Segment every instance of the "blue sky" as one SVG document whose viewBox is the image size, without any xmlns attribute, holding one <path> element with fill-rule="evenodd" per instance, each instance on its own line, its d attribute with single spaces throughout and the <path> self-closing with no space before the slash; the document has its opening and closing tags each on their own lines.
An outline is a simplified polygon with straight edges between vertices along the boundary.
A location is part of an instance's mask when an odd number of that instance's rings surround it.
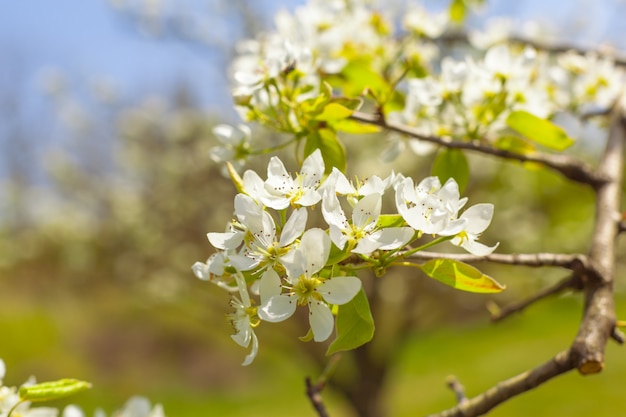
<svg viewBox="0 0 626 417">
<path fill-rule="evenodd" d="M 66 76 L 70 91 L 86 91 L 93 81 L 99 79 L 109 80 L 126 100 L 170 92 L 176 82 L 187 82 L 205 107 L 231 115 L 226 63 L 224 56 L 207 47 L 196 47 L 172 39 L 154 38 L 141 33 L 137 25 L 129 21 L 128 15 L 115 11 L 108 0 L 21 0 L 0 2 L 0 151 L 19 144 L 9 139 L 16 130 L 29 129 L 40 134 L 42 146 L 54 145 L 58 139 L 52 132 L 56 122 L 51 103 L 43 94 L 42 75 L 54 70 Z M 599 41 L 612 41 L 626 48 L 625 27 L 622 20 L 626 13 L 626 0 L 575 0 L 565 1 L 527 0 L 520 2 L 505 0 L 485 0 L 488 5 L 486 16 L 511 15 L 520 20 L 535 18 L 545 23 L 568 26 L 567 39 L 592 45 Z M 306 0 L 160 0 L 170 14 L 179 15 L 187 13 L 192 22 L 186 28 L 205 30 L 207 36 L 214 41 L 230 44 L 243 35 L 233 16 L 232 4 L 252 4 L 266 16 L 259 16 L 267 24 L 271 24 L 271 16 L 281 7 L 292 9 Z M 155 0 L 126 0 L 127 4 L 140 4 L 159 1 Z M 430 5 L 448 4 L 440 0 L 425 0 Z M 0 180 L 4 171 L 0 157 Z"/>
</svg>

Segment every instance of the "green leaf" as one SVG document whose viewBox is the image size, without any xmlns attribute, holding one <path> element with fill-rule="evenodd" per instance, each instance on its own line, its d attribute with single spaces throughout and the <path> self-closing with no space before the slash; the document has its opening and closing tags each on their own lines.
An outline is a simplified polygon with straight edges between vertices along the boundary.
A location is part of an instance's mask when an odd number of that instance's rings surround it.
<svg viewBox="0 0 626 417">
<path fill-rule="evenodd" d="M 352 115 L 353 112 L 354 111 L 338 103 L 332 102 L 326 105 L 320 114 L 315 117 L 315 120 L 325 121 L 334 120 L 338 120 L 345 119 Z"/>
<path fill-rule="evenodd" d="M 70 396 L 91 388 L 91 384 L 87 382 L 74 379 L 62 379 L 55 381 L 45 382 L 28 386 L 22 386 L 19 391 L 20 399 L 24 401 L 31 401 L 36 402 L 54 400 Z"/>
<path fill-rule="evenodd" d="M 370 124 L 366 124 L 350 119 L 343 119 L 330 122 L 335 130 L 341 131 L 352 134 L 363 134 L 376 133 L 382 129 L 378 126 Z"/>
<path fill-rule="evenodd" d="M 450 5 L 449 11 L 449 15 L 452 22 L 458 23 L 462 23 L 465 19 L 467 12 L 467 6 L 464 0 L 454 0 Z"/>
<path fill-rule="evenodd" d="M 363 94 L 364 90 L 370 90 L 372 94 L 383 102 L 386 101 L 386 97 L 391 91 L 389 84 L 379 73 L 371 69 L 371 61 L 362 59 L 356 59 L 351 61 L 343 68 L 341 73 L 346 82 L 343 86 L 345 93 L 350 96 L 357 96 Z"/>
<path fill-rule="evenodd" d="M 459 186 L 459 191 L 462 192 L 467 185 L 469 178 L 469 165 L 465 155 L 460 149 L 442 149 L 437 155 L 434 161 L 432 169 L 432 174 L 438 177 L 443 184 L 450 178 L 454 178 Z"/>
<path fill-rule="evenodd" d="M 498 293 L 505 289 L 505 286 L 497 282 L 474 267 L 459 261 L 448 259 L 434 259 L 420 266 L 423 272 L 430 277 L 459 290 L 477 293 Z"/>
<path fill-rule="evenodd" d="M 383 214 L 380 215 L 376 225 L 377 229 L 378 228 L 399 227 L 406 226 L 406 222 L 400 214 Z"/>
<path fill-rule="evenodd" d="M 304 148 L 304 153 L 305 157 L 309 155 L 317 149 L 320 149 L 325 165 L 325 171 L 327 174 L 331 172 L 333 167 L 335 167 L 345 173 L 346 165 L 346 152 L 344 147 L 337 137 L 336 132 L 328 128 L 320 128 L 309 133 L 306 140 Z"/>
<path fill-rule="evenodd" d="M 561 151 L 565 150 L 575 142 L 572 138 L 568 136 L 565 130 L 549 121 L 538 117 L 526 111 L 514 111 L 507 118 L 506 123 L 510 128 L 516 131 L 525 137 L 533 141 L 550 149 Z"/>
<path fill-rule="evenodd" d="M 507 135 L 500 137 L 495 141 L 494 145 L 496 148 L 504 150 L 521 154 L 529 154 L 535 152 L 536 149 L 534 145 L 523 138 L 518 136 L 510 135 Z"/>
<path fill-rule="evenodd" d="M 348 303 L 339 306 L 336 322 L 336 326 L 337 338 L 331 343 L 325 355 L 330 355 L 337 352 L 351 350 L 356 348 L 370 341 L 374 334 L 375 327 L 368 300 L 362 288 L 358 294 Z"/>
</svg>

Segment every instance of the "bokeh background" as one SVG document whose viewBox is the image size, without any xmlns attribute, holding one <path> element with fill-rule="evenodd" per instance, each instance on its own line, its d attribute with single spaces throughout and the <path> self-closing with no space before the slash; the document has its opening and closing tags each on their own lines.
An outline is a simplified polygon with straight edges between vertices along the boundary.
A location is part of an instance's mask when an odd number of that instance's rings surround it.
<svg viewBox="0 0 626 417">
<path fill-rule="evenodd" d="M 228 67 L 236 42 L 272 26 L 272 15 L 281 8 L 293 9 L 304 0 L 126 0 L 104 1 L 59 0 L 52 2 L 27 0 L 0 3 L 0 356 L 7 363 L 6 385 L 18 385 L 34 374 L 41 380 L 75 377 L 93 382 L 95 388 L 73 399 L 90 415 L 97 405 L 111 412 L 135 394 L 163 404 L 168 416 L 315 416 L 304 394 L 304 376 L 318 376 L 324 348 L 302 344 L 295 338 L 306 330 L 296 322 L 259 327 L 260 354 L 252 367 L 239 366 L 246 352 L 231 341 L 227 298 L 219 289 L 194 279 L 189 266 L 211 254 L 205 232 L 222 230 L 232 213 L 233 187 L 207 155 L 215 142 L 210 129 L 220 122 L 238 123 L 229 98 Z M 457 375 L 472 396 L 502 380 L 544 361 L 568 345 L 575 335 L 582 306 L 579 294 L 567 294 L 543 302 L 497 325 L 490 324 L 485 306 L 490 300 L 502 305 L 524 297 L 567 276 L 565 271 L 481 266 L 510 289 L 499 296 L 483 296 L 460 293 L 404 271 L 393 271 L 381 286 L 380 308 L 376 311 L 377 333 L 370 349 L 386 370 L 384 400 L 390 416 L 422 415 L 452 406 L 455 398 L 445 385 L 447 375 Z M 494 202 L 497 214 L 484 242 L 501 241 L 500 252 L 585 251 L 593 217 L 593 195 L 587 188 L 570 185 L 554 174 L 472 156 L 473 177 L 466 193 L 472 202 Z M 625 405 L 626 352 L 611 343 L 607 353 L 607 368 L 602 374 L 584 378 L 572 372 L 498 408 L 493 416 L 612 416 Z M 483 11 L 469 21 L 477 27 L 493 16 L 510 16 L 515 26 L 534 18 L 568 42 L 591 46 L 601 43 L 626 49 L 626 4 L 622 1 L 488 1 Z M 345 142 L 357 162 L 350 167 L 353 173 L 386 175 L 394 168 L 418 179 L 429 174 L 429 161 L 406 155 L 393 167 L 376 161 L 382 138 L 374 138 L 367 145 Z M 332 416 L 354 416 L 346 399 L 330 386 L 324 395 Z M 626 315 L 623 244 L 617 288 L 618 314 Z M 593 160 L 602 136 L 579 143 L 575 150 Z M 348 367 L 337 371 L 348 382 L 355 372 Z M 443 8 L 447 2 L 429 0 L 428 7 Z M 267 160 L 258 159 L 250 167 L 262 169 Z M 398 302 L 406 291 L 414 296 L 407 302 Z M 410 2 L 394 1 L 388 6 L 398 8 Z M 256 138 L 269 134 L 255 130 Z"/>
</svg>

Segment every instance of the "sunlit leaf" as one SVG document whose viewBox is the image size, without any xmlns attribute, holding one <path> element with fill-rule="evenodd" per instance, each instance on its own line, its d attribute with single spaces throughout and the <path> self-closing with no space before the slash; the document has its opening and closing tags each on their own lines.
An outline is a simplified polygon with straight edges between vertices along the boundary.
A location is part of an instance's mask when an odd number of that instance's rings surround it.
<svg viewBox="0 0 626 417">
<path fill-rule="evenodd" d="M 339 305 L 336 321 L 336 327 L 337 337 L 331 344 L 326 352 L 327 356 L 340 351 L 352 350 L 370 341 L 374 334 L 375 327 L 368 300 L 362 288 L 351 301 L 343 305 Z"/>
<path fill-rule="evenodd" d="M 449 15 L 452 22 L 458 23 L 462 23 L 465 19 L 467 12 L 467 6 L 464 0 L 453 0 L 449 8 Z"/>
<path fill-rule="evenodd" d="M 326 105 L 323 109 L 321 113 L 314 118 L 317 120 L 324 121 L 335 120 L 339 120 L 348 118 L 354 111 L 338 103 L 332 102 Z"/>
<path fill-rule="evenodd" d="M 440 181 L 444 183 L 450 178 L 454 178 L 459 186 L 459 191 L 463 192 L 469 180 L 469 165 L 466 156 L 461 150 L 455 149 L 448 149 L 447 148 L 439 151 L 433 163 L 432 171 L 432 175 L 439 177 Z"/>
<path fill-rule="evenodd" d="M 513 152 L 520 154 L 528 154 L 533 153 L 536 149 L 534 145 L 523 138 L 516 136 L 510 135 L 506 135 L 497 139 L 494 144 L 495 147 L 502 150 Z"/>
<path fill-rule="evenodd" d="M 62 379 L 60 380 L 40 383 L 32 385 L 20 387 L 19 394 L 21 400 L 34 402 L 55 400 L 73 395 L 91 388 L 91 384 L 87 382 L 74 379 Z"/>
<path fill-rule="evenodd" d="M 403 218 L 400 214 L 383 214 L 379 216 L 376 226 L 380 228 L 399 227 L 406 226 L 405 220 Z"/>
<path fill-rule="evenodd" d="M 317 149 L 320 149 L 325 165 L 325 171 L 327 174 L 331 172 L 333 167 L 335 167 L 345 173 L 346 165 L 346 152 L 344 147 L 337 137 L 336 132 L 328 128 L 320 128 L 309 133 L 306 140 L 304 150 L 304 155 L 305 157 L 309 155 Z"/>
<path fill-rule="evenodd" d="M 355 120 L 349 119 L 341 119 L 343 120 L 332 121 L 332 127 L 337 130 L 352 134 L 360 134 L 377 133 L 382 129 L 380 127 L 375 125 L 362 123 Z"/>
<path fill-rule="evenodd" d="M 474 267 L 459 261 L 448 259 L 436 259 L 427 262 L 420 267 L 425 274 L 447 285 L 459 290 L 477 293 L 494 293 L 501 292 L 506 287 L 497 282 Z"/>
<path fill-rule="evenodd" d="M 565 150 L 573 144 L 574 140 L 568 136 L 565 130 L 549 121 L 538 117 L 526 111 L 515 111 L 510 114 L 506 121 L 507 125 L 512 129 L 516 131 L 525 137 L 541 145 L 554 150 L 561 151 Z"/>
</svg>

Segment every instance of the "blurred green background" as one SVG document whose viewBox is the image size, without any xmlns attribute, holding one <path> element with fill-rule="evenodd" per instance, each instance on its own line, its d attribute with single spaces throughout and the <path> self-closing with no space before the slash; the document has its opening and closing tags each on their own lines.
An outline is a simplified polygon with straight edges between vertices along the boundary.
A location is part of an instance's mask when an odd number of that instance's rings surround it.
<svg viewBox="0 0 626 417">
<path fill-rule="evenodd" d="M 207 109 L 195 86 L 216 84 L 215 79 L 173 79 L 156 94 L 133 90 L 121 99 L 73 89 L 62 72 L 46 76 L 47 106 L 57 112 L 57 119 L 14 118 L 15 105 L 0 108 L 4 128 L 0 227 L 0 354 L 8 368 L 5 385 L 19 385 L 33 374 L 40 380 L 74 377 L 93 382 L 93 390 L 71 399 L 90 413 L 98 405 L 111 412 L 133 395 L 143 395 L 164 405 L 168 416 L 315 416 L 304 394 L 304 378 L 319 376 L 324 347 L 296 341 L 307 329 L 296 321 L 259 327 L 260 353 L 252 367 L 239 366 L 246 353 L 229 339 L 228 300 L 222 290 L 194 278 L 189 267 L 212 253 L 205 234 L 209 231 L 221 231 L 231 216 L 234 189 L 208 157 L 207 150 L 215 144 L 210 128 L 234 116 L 227 111 Z M 568 276 L 565 270 L 479 266 L 509 288 L 503 294 L 488 296 L 456 292 L 411 271 L 395 270 L 375 284 L 381 292 L 375 313 L 377 333 L 368 351 L 386 371 L 383 401 L 390 417 L 423 415 L 454 406 L 454 396 L 445 385 L 447 375 L 457 375 L 471 397 L 509 377 L 541 363 L 568 347 L 576 332 L 582 308 L 579 294 L 566 294 L 542 302 L 498 324 L 490 324 L 485 306 L 490 300 L 502 305 L 525 297 Z M 493 202 L 496 207 L 494 222 L 482 239 L 487 245 L 500 240 L 499 252 L 585 252 L 593 218 L 593 195 L 588 188 L 575 186 L 548 172 L 471 155 L 472 178 L 466 193 L 471 203 Z M 496 409 L 492 416 L 614 416 L 626 385 L 626 356 L 623 349 L 611 343 L 607 352 L 607 368 L 603 373 L 585 378 L 571 372 Z M 387 175 L 392 168 L 418 179 L 429 174 L 430 160 L 406 154 L 393 166 L 380 165 L 376 158 L 384 146 L 382 137 L 373 135 L 357 142 L 347 139 L 351 175 Z M 344 396 L 330 385 L 323 395 L 332 416 L 354 416 Z M 626 314 L 624 278 L 625 246 L 621 244 L 616 306 L 621 317 Z M 338 369 L 337 379 L 350 382 L 356 376 L 348 355 Z M 34 152 L 51 128 L 62 141 L 42 153 Z M 598 146 L 586 143 L 573 150 L 592 160 Z M 233 44 L 225 45 L 215 64 L 224 68 Z M 27 99 L 5 88 L 4 98 L 18 101 Z M 250 165 L 262 174 L 267 160 L 260 158 Z M 85 111 L 78 117 L 68 110 L 68 102 Z M 256 29 L 242 25 L 238 37 Z M 269 134 L 255 130 L 255 138 L 262 140 Z"/>
</svg>

